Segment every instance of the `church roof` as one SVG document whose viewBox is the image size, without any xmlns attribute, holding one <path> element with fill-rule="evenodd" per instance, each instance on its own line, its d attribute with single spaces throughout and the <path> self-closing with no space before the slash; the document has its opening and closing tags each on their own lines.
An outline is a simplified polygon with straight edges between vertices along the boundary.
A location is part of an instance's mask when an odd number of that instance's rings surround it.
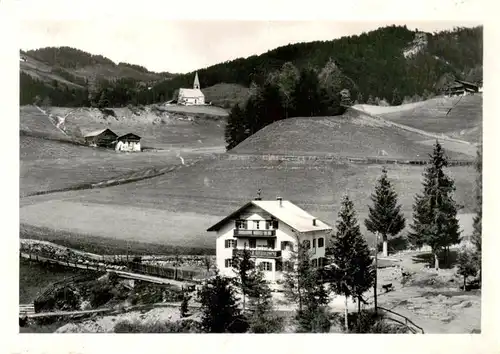
<svg viewBox="0 0 500 354">
<path fill-rule="evenodd" d="M 179 97 L 204 97 L 204 95 L 200 89 L 194 89 L 180 88 L 179 91 Z"/>
<path fill-rule="evenodd" d="M 200 86 L 198 75 L 196 71 L 194 82 L 193 84 L 193 88 L 198 88 L 199 90 Z"/>
</svg>

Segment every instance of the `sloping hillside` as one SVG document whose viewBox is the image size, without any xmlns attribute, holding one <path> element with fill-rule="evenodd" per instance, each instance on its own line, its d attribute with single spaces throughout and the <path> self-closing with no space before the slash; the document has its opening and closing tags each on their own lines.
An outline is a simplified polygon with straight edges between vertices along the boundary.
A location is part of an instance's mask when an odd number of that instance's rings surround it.
<svg viewBox="0 0 500 354">
<path fill-rule="evenodd" d="M 220 83 L 215 85 L 202 89 L 203 94 L 204 93 L 206 102 L 210 102 L 214 105 L 220 107 L 229 108 L 237 104 L 241 104 L 245 102 L 249 95 L 249 89 L 241 85 L 233 84 Z"/>
<path fill-rule="evenodd" d="M 38 76 L 44 79 L 52 79 L 54 76 L 57 81 L 61 76 L 76 83 L 83 83 L 94 76 L 100 77 L 106 79 L 131 78 L 140 81 L 152 81 L 171 77 L 174 75 L 167 73 L 154 73 L 141 66 L 125 63 L 115 63 L 111 60 L 100 55 L 93 55 L 80 50 L 68 47 L 48 47 L 20 53 L 27 61 L 21 61 L 20 69 L 22 73 L 35 74 L 46 73 L 54 75 Z"/>
<path fill-rule="evenodd" d="M 231 150 L 231 153 L 242 154 L 267 154 L 336 156 L 345 157 L 371 157 L 405 159 L 426 159 L 433 148 L 422 142 L 428 141 L 429 137 L 395 127 L 355 110 L 351 109 L 341 116 L 323 117 L 293 118 L 279 121 L 267 126 L 248 138 Z M 456 159 L 472 159 L 468 155 L 453 151 L 447 151 L 450 157 Z"/>
<path fill-rule="evenodd" d="M 35 136 L 43 138 L 55 139 L 67 141 L 72 141 L 71 137 L 69 137 L 61 130 L 57 128 L 57 118 L 51 115 L 43 109 L 35 106 L 25 106 L 20 109 L 20 130 L 21 134 L 26 135 Z"/>
<path fill-rule="evenodd" d="M 439 97 L 419 103 L 392 107 L 388 107 L 386 111 L 376 107 L 372 110 L 369 105 L 363 105 L 363 109 L 378 115 L 383 118 L 397 123 L 406 125 L 431 132 L 444 134 L 448 136 L 468 141 L 474 143 L 478 143 L 482 141 L 482 115 L 483 99 L 481 94 L 461 97 Z"/>
<path fill-rule="evenodd" d="M 196 118 L 188 120 L 186 114 L 162 113 L 147 107 L 135 114 L 127 108 L 114 109 L 115 117 L 105 115 L 97 109 L 82 108 L 72 109 L 58 107 L 38 108 L 34 106 L 22 106 L 20 110 L 20 196 L 29 194 L 72 187 L 88 183 L 95 183 L 126 176 L 137 177 L 155 174 L 159 169 L 184 163 L 188 163 L 199 156 L 221 151 L 223 147 L 222 133 L 223 123 L 215 119 Z M 118 153 L 112 150 L 93 148 L 76 144 L 82 132 L 106 128 L 107 126 L 120 135 L 132 132 L 141 136 L 143 147 L 162 149 L 158 152 L 144 152 L 132 154 Z"/>
<path fill-rule="evenodd" d="M 205 234 L 206 228 L 244 203 L 255 197 L 258 189 L 262 189 L 262 198 L 273 199 L 277 196 L 290 200 L 331 224 L 335 223 L 343 194 L 348 193 L 354 202 L 360 220 L 365 219 L 370 195 L 383 166 L 377 165 L 358 165 L 327 163 L 310 161 L 301 163 L 274 161 L 230 159 L 215 160 L 205 159 L 192 166 L 182 167 L 162 176 L 128 185 L 112 187 L 103 189 L 61 193 L 52 195 L 23 199 L 20 213 L 21 223 L 113 239 L 129 240 L 184 246 L 214 247 L 214 236 Z M 389 178 L 393 181 L 406 216 L 410 218 L 414 194 L 421 192 L 422 166 L 396 165 L 387 165 Z M 469 213 L 474 206 L 474 167 L 468 166 L 447 169 L 456 181 L 457 189 L 455 195 L 456 200 L 466 207 L 460 212 Z M 366 233 L 361 223 L 366 238 L 371 238 L 372 234 Z"/>
<path fill-rule="evenodd" d="M 406 96 L 421 95 L 435 91 L 435 85 L 444 74 L 452 74 L 457 77 L 467 78 L 473 68 L 478 73 L 482 67 L 483 27 L 469 28 L 458 28 L 452 31 L 445 31 L 433 34 L 420 32 L 399 26 L 389 26 L 358 35 L 348 36 L 328 41 L 320 41 L 292 44 L 276 48 L 265 53 L 222 63 L 198 70 L 201 87 L 209 87 L 223 82 L 239 84 L 248 87 L 253 82 L 262 83 L 269 74 L 289 62 L 299 68 L 311 67 L 320 70 L 332 58 L 341 71 L 357 85 L 361 96 L 352 98 L 365 102 L 370 96 L 384 98 L 390 103 L 398 96 L 401 100 Z M 193 72 L 175 76 L 172 80 L 161 82 L 155 85 L 155 91 L 169 98 L 177 88 L 192 84 Z M 419 47 L 409 54 L 409 50 L 415 49 L 416 39 Z"/>
</svg>

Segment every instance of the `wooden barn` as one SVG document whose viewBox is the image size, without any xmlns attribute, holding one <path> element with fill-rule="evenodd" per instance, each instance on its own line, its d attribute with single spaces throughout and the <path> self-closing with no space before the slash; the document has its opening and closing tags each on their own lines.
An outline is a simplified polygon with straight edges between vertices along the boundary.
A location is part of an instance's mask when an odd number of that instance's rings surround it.
<svg viewBox="0 0 500 354">
<path fill-rule="evenodd" d="M 85 141 L 88 145 L 96 147 L 103 147 L 110 148 L 114 146 L 117 140 L 118 135 L 116 134 L 108 128 L 103 129 L 87 133 L 84 136 Z"/>
<path fill-rule="evenodd" d="M 443 93 L 448 96 L 462 96 L 474 94 L 482 92 L 482 85 L 474 83 L 461 80 L 455 80 L 455 82 L 447 87 L 447 88 L 443 90 Z"/>
<path fill-rule="evenodd" d="M 124 135 L 117 138 L 117 142 L 115 146 L 115 150 L 118 151 L 141 151 L 141 147 L 140 143 L 141 137 L 137 135 L 132 133 L 129 133 Z"/>
</svg>

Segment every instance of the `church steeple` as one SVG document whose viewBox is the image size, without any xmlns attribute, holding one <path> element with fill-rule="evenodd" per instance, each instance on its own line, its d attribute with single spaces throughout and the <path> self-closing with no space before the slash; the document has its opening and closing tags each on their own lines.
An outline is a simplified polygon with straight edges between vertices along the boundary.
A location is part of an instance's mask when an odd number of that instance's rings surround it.
<svg viewBox="0 0 500 354">
<path fill-rule="evenodd" d="M 193 87 L 195 89 L 200 89 L 200 85 L 198 75 L 196 71 Z"/>
</svg>

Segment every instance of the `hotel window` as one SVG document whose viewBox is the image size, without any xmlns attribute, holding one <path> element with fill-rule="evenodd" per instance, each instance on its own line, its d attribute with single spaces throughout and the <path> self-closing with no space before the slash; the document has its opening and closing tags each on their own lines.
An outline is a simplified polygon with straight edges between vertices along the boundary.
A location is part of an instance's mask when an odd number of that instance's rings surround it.
<svg viewBox="0 0 500 354">
<path fill-rule="evenodd" d="M 312 248 L 316 248 L 316 239 L 313 239 Z"/>
<path fill-rule="evenodd" d="M 276 267 L 276 271 L 282 271 L 283 269 L 283 265 L 282 261 L 276 260 L 276 264 L 275 262 Z"/>
<path fill-rule="evenodd" d="M 258 230 L 260 227 L 260 222 L 256 220 L 255 222 L 254 220 L 254 229 Z"/>
<path fill-rule="evenodd" d="M 270 262 L 262 262 L 259 264 L 259 268 L 260 266 L 262 270 L 267 271 L 272 271 L 272 263 Z"/>
<path fill-rule="evenodd" d="M 325 266 L 325 258 L 323 257 L 319 257 L 318 260 L 318 265 L 321 269 L 322 268 Z"/>
<path fill-rule="evenodd" d="M 312 265 L 313 267 L 317 267 L 318 265 L 318 260 L 316 259 L 312 259 Z"/>
<path fill-rule="evenodd" d="M 225 240 L 225 248 L 236 248 L 237 246 L 237 241 L 235 240 L 231 240 L 232 239 L 228 240 Z"/>
<path fill-rule="evenodd" d="M 318 238 L 318 248 L 320 248 L 324 247 L 324 238 Z"/>
<path fill-rule="evenodd" d="M 276 220 L 266 220 L 266 229 L 270 230 L 268 229 L 274 230 L 278 229 L 278 221 Z"/>
<path fill-rule="evenodd" d="M 236 223 L 236 229 L 247 229 L 247 221 L 245 220 L 237 220 Z"/>
<path fill-rule="evenodd" d="M 267 243 L 267 248 L 274 249 L 275 247 L 275 240 L 273 239 L 269 240 L 268 238 Z"/>
<path fill-rule="evenodd" d="M 225 267 L 228 268 L 232 267 L 232 260 L 230 257 L 229 259 L 225 259 Z"/>
<path fill-rule="evenodd" d="M 249 242 L 249 248 L 253 248 L 252 249 L 256 248 L 256 240 L 254 239 L 250 239 Z"/>
</svg>

